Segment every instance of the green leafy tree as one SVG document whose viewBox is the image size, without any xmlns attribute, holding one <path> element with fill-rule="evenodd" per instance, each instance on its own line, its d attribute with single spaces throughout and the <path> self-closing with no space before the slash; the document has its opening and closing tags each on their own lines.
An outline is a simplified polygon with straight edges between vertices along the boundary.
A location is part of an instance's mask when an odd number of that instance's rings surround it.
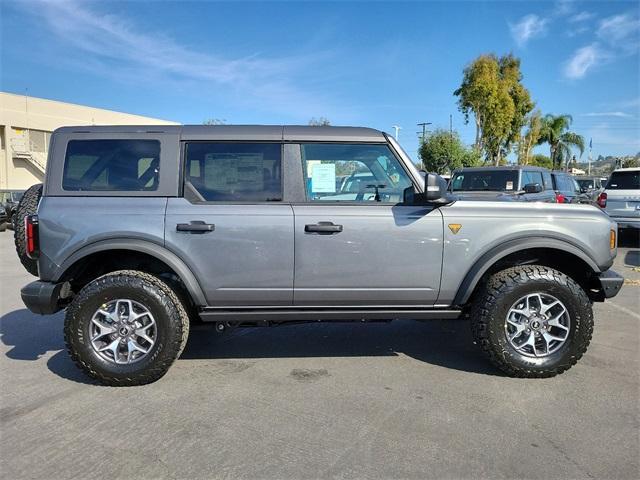
<svg viewBox="0 0 640 480">
<path fill-rule="evenodd" d="M 548 156 L 541 154 L 536 154 L 531 156 L 528 164 L 534 166 L 542 167 L 552 169 L 553 165 L 551 160 Z"/>
<path fill-rule="evenodd" d="M 476 166 L 479 162 L 479 154 L 468 148 L 462 143 L 457 132 L 451 132 L 442 129 L 438 129 L 428 135 L 421 144 L 419 150 L 419 155 L 424 168 L 430 172 L 435 172 L 440 174 L 465 166 Z"/>
<path fill-rule="evenodd" d="M 524 135 L 520 136 L 520 139 L 518 143 L 518 163 L 522 165 L 526 165 L 530 163 L 532 155 L 532 150 L 534 146 L 538 144 L 542 131 L 542 116 L 540 110 L 536 110 L 526 117 L 526 126 L 527 128 Z"/>
<path fill-rule="evenodd" d="M 517 141 L 528 114 L 534 106 L 528 91 L 521 83 L 520 59 L 508 54 L 500 58 L 493 54 L 480 56 L 464 69 L 462 84 L 453 94 L 458 97 L 458 105 L 467 123 L 472 113 L 476 124 L 476 139 L 473 147 L 485 154 L 486 158 L 496 165 L 500 164 L 503 158 Z"/>
<path fill-rule="evenodd" d="M 329 126 L 331 125 L 330 121 L 326 118 L 322 116 L 317 118 L 313 117 L 309 120 L 308 125 L 311 126 Z"/>
<path fill-rule="evenodd" d="M 542 120 L 541 134 L 537 144 L 548 143 L 550 148 L 550 156 L 554 168 L 561 168 L 565 160 L 568 162 L 571 157 L 571 148 L 578 148 L 581 157 L 584 152 L 585 146 L 584 137 L 569 130 L 572 122 L 572 116 L 567 114 L 557 115 L 548 114 Z"/>
</svg>

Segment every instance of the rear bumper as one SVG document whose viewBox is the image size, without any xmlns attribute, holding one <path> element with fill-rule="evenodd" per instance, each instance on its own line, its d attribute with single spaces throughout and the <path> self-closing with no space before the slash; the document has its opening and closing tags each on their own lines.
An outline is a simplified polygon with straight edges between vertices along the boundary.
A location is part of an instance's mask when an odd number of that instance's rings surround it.
<svg viewBox="0 0 640 480">
<path fill-rule="evenodd" d="M 598 278 L 601 286 L 602 292 L 605 298 L 610 298 L 616 296 L 619 292 L 624 282 L 624 278 L 616 272 L 612 270 L 606 270 L 599 275 Z"/>
<path fill-rule="evenodd" d="M 43 315 L 52 314 L 62 309 L 61 300 L 66 289 L 68 291 L 68 283 L 55 283 L 40 281 L 36 281 L 26 285 L 21 290 L 21 297 L 25 305 L 31 312 Z"/>
</svg>

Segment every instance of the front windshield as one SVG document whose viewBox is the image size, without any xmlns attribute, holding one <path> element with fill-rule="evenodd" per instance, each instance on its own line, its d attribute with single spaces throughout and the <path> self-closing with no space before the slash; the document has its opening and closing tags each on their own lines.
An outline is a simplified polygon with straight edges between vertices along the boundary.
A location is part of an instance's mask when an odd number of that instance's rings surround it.
<svg viewBox="0 0 640 480">
<path fill-rule="evenodd" d="M 481 171 L 466 171 L 454 173 L 451 183 L 451 187 L 452 191 L 498 191 L 503 192 L 516 191 L 518 188 L 518 172 L 510 170 L 485 170 Z"/>
</svg>

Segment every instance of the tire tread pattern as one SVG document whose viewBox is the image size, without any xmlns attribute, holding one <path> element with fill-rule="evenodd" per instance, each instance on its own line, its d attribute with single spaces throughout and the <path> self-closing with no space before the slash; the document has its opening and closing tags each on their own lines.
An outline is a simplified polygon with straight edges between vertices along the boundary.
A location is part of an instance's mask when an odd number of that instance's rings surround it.
<svg viewBox="0 0 640 480">
<path fill-rule="evenodd" d="M 14 237 L 14 242 L 17 254 L 21 263 L 28 272 L 35 276 L 38 276 L 38 265 L 36 260 L 29 258 L 26 254 L 24 219 L 25 216 L 32 215 L 37 213 L 38 205 L 42 194 L 43 184 L 36 184 L 27 189 L 20 201 L 13 217 Z"/>
</svg>

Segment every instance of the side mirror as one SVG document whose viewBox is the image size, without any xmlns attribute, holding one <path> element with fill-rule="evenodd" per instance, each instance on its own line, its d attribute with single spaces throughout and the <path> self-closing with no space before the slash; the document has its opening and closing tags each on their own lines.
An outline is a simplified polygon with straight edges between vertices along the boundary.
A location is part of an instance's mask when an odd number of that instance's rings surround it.
<svg viewBox="0 0 640 480">
<path fill-rule="evenodd" d="M 531 183 L 533 184 L 528 184 L 524 186 L 524 193 L 527 194 L 531 194 L 540 193 L 543 191 L 542 186 L 538 183 Z"/>
<path fill-rule="evenodd" d="M 447 204 L 452 202 L 456 199 L 447 195 L 447 182 L 443 178 L 436 174 L 428 173 L 425 176 L 425 180 L 424 193 L 416 193 L 413 186 L 411 186 L 406 188 L 403 193 L 403 197 L 404 203 L 415 204 Z"/>
</svg>

